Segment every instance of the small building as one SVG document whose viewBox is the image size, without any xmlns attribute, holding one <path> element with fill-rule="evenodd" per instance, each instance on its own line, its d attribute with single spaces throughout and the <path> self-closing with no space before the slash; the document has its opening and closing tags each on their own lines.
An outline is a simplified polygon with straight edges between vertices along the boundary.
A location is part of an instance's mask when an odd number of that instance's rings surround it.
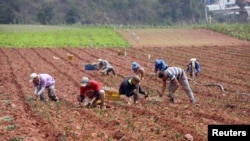
<svg viewBox="0 0 250 141">
<path fill-rule="evenodd" d="M 227 10 L 235 10 L 239 9 L 239 5 L 238 7 L 235 3 L 236 3 L 236 0 L 217 0 L 215 3 L 207 5 L 207 7 L 208 11 L 212 11 Z"/>
</svg>

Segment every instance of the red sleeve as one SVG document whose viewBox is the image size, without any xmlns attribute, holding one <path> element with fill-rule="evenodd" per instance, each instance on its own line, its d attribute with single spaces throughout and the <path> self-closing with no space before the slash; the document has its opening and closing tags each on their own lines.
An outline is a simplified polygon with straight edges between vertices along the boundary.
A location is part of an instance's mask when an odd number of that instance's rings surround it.
<svg viewBox="0 0 250 141">
<path fill-rule="evenodd" d="M 84 95 L 85 91 L 86 91 L 85 87 L 80 86 L 80 95 Z"/>
</svg>

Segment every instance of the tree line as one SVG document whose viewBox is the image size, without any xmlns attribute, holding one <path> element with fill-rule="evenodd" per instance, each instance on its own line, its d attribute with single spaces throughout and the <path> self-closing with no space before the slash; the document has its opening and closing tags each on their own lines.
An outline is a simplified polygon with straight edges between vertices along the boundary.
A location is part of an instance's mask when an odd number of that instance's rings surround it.
<svg viewBox="0 0 250 141">
<path fill-rule="evenodd" d="M 205 21 L 205 4 L 208 0 L 0 0 L 0 24 L 43 24 L 47 25 L 60 24 L 73 24 L 77 23 L 84 24 L 137 24 L 160 25 L 167 25 L 187 23 L 200 23 Z M 213 3 L 213 0 L 209 1 Z"/>
</svg>

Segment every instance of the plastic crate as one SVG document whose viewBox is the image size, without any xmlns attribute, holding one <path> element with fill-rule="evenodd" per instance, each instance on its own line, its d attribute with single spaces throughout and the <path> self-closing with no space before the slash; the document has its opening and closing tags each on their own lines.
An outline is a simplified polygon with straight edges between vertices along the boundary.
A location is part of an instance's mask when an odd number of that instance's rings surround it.
<svg viewBox="0 0 250 141">
<path fill-rule="evenodd" d="M 107 100 L 116 101 L 120 100 L 120 96 L 118 90 L 115 89 L 110 87 L 104 87 L 105 95 L 105 99 Z"/>
<path fill-rule="evenodd" d="M 95 70 L 96 66 L 96 64 L 86 64 L 84 68 L 86 70 Z"/>
</svg>

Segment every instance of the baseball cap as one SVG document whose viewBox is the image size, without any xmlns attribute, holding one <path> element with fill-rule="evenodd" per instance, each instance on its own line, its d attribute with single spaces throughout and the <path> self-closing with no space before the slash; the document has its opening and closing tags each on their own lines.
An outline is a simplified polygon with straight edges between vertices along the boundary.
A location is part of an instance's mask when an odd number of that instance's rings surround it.
<svg viewBox="0 0 250 141">
<path fill-rule="evenodd" d="M 196 58 L 191 58 L 190 61 L 196 61 Z"/>
<path fill-rule="evenodd" d="M 134 75 L 132 79 L 136 82 L 139 83 L 141 81 L 139 76 L 136 75 L 135 77 Z"/>
<path fill-rule="evenodd" d="M 132 62 L 132 66 L 131 64 L 132 69 L 137 69 L 139 66 L 139 64 L 135 62 Z"/>
<path fill-rule="evenodd" d="M 85 87 L 88 83 L 89 82 L 89 78 L 87 77 L 83 77 L 81 81 L 81 86 Z"/>
<path fill-rule="evenodd" d="M 32 82 L 34 78 L 36 78 L 38 75 L 35 73 L 31 73 L 30 76 L 29 82 Z"/>
<path fill-rule="evenodd" d="M 160 60 L 156 59 L 155 61 L 155 65 L 156 65 L 160 64 Z"/>
</svg>

